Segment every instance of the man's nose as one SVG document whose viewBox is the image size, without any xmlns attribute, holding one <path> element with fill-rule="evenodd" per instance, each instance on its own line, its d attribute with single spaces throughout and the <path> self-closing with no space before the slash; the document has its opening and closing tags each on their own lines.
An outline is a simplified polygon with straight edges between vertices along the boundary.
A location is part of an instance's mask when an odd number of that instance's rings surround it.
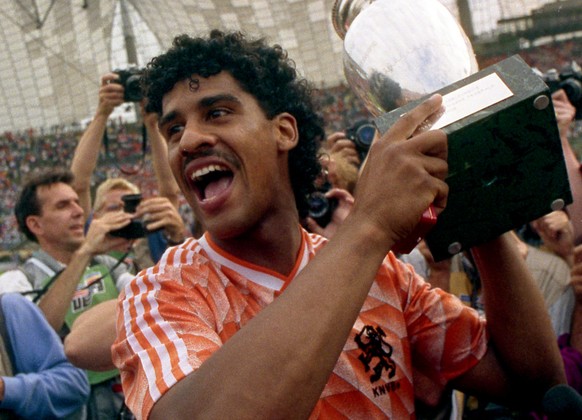
<svg viewBox="0 0 582 420">
<path fill-rule="evenodd" d="M 79 203 L 73 203 L 73 215 L 75 216 L 79 216 L 77 215 L 83 216 L 84 214 L 84 210 Z"/>
<path fill-rule="evenodd" d="M 208 147 L 212 147 L 216 145 L 218 141 L 218 136 L 202 124 L 192 124 L 185 125 L 184 132 L 180 140 L 180 149 L 183 154 L 191 153 L 205 146 Z"/>
</svg>

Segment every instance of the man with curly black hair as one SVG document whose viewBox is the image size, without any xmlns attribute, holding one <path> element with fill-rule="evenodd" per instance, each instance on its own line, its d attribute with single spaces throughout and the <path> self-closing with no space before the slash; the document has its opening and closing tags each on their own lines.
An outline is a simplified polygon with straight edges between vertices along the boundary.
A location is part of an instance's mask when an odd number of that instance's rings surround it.
<svg viewBox="0 0 582 420">
<path fill-rule="evenodd" d="M 314 190 L 313 183 L 320 171 L 320 167 L 316 153 L 325 135 L 322 118 L 313 109 L 314 105 L 311 97 L 312 87 L 304 80 L 296 80 L 296 69 L 291 65 L 277 67 L 277 63 L 284 63 L 287 58 L 286 53 L 278 46 L 271 49 L 258 41 L 250 42 L 241 49 L 221 49 L 223 45 L 236 45 L 239 36 L 223 37 L 217 36 L 215 31 L 207 45 L 202 40 L 192 39 L 184 35 L 175 38 L 175 45 L 181 47 L 174 52 L 156 58 L 147 70 L 147 79 L 157 81 L 147 86 L 148 110 L 162 114 L 162 103 L 164 95 L 172 89 L 177 80 L 189 80 L 189 89 L 196 89 L 199 80 L 191 78 L 193 71 L 201 77 L 206 78 L 221 71 L 225 71 L 237 75 L 237 81 L 242 89 L 255 97 L 268 120 L 283 112 L 291 113 L 296 118 L 299 140 L 297 146 L 289 151 L 289 169 L 297 206 L 301 217 L 307 216 L 307 195 Z M 181 53 L 187 50 L 188 54 Z"/>
<path fill-rule="evenodd" d="M 316 151 L 324 130 L 311 101 L 309 84 L 300 78 L 283 49 L 240 34 L 213 30 L 208 37 L 178 36 L 170 50 L 150 62 L 145 73 L 144 86 L 151 109 L 160 114 L 159 127 L 168 144 L 170 165 L 180 187 L 207 232 L 167 251 L 156 266 L 140 273 L 126 289 L 118 307 L 117 337 L 112 356 L 122 375 L 127 404 L 138 418 L 407 418 L 415 416 L 415 395 L 428 404 L 436 404 L 449 386 L 520 404 L 534 404 L 552 386 L 566 380 L 544 303 L 510 238 L 503 236 L 474 250 L 487 300 L 487 323 L 453 296 L 429 286 L 389 250 L 412 232 L 426 208 L 432 203 L 439 213 L 447 202 L 447 135 L 441 130 L 422 131 L 417 128 L 441 109 L 442 97 L 435 95 L 408 113 L 372 144 L 356 188 L 354 207 L 329 241 L 300 227 L 300 221 L 305 212 L 306 197 L 319 170 Z"/>
</svg>

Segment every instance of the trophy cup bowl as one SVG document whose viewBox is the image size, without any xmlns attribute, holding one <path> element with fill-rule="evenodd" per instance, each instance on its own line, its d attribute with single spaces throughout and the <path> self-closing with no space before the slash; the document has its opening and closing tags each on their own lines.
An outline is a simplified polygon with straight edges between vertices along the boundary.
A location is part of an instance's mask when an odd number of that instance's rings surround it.
<svg viewBox="0 0 582 420">
<path fill-rule="evenodd" d="M 430 94 L 477 71 L 478 67 L 471 44 L 460 25 L 447 8 L 436 0 L 415 1 L 411 0 L 336 0 L 332 12 L 332 20 L 337 33 L 344 40 L 343 63 L 347 82 L 364 103 L 370 113 L 376 116 L 402 106 L 410 101 Z"/>
</svg>

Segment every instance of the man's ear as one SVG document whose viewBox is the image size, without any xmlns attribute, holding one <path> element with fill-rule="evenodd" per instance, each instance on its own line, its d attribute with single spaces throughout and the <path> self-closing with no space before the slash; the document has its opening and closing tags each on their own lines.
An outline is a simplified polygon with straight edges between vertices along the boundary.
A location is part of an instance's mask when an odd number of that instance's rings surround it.
<svg viewBox="0 0 582 420">
<path fill-rule="evenodd" d="M 34 215 L 31 215 L 27 217 L 25 221 L 26 225 L 31 232 L 36 236 L 42 231 L 42 227 L 38 216 Z"/>
<path fill-rule="evenodd" d="M 288 151 L 292 149 L 297 145 L 299 138 L 299 134 L 297 126 L 297 122 L 294 116 L 286 112 L 284 112 L 274 117 L 273 121 L 276 132 L 278 149 L 281 151 Z"/>
</svg>

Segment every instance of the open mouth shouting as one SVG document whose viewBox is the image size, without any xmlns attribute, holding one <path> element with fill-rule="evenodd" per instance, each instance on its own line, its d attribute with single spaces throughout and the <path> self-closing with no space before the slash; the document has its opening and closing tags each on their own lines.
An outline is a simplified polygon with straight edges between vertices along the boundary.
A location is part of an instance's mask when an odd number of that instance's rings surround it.
<svg viewBox="0 0 582 420">
<path fill-rule="evenodd" d="M 190 177 L 191 184 L 198 199 L 202 203 L 207 203 L 216 200 L 225 195 L 232 183 L 234 174 L 230 168 L 223 164 L 219 163 L 211 163 L 199 167 L 193 171 Z"/>
</svg>

